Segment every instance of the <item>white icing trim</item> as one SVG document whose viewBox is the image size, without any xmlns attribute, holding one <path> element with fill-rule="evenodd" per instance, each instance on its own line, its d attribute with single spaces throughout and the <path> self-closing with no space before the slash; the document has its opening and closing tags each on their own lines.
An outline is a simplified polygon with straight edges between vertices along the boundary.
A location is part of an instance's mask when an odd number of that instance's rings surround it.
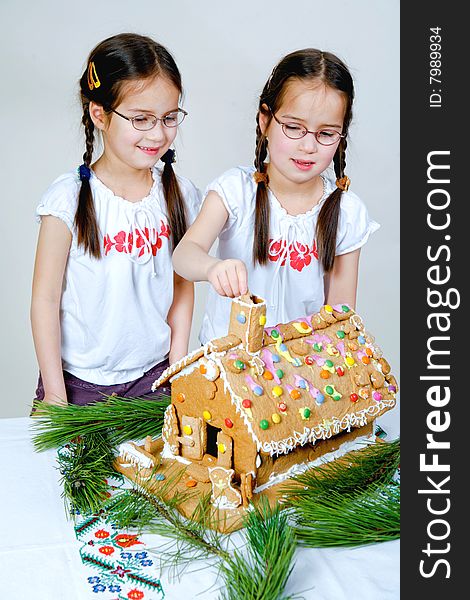
<svg viewBox="0 0 470 600">
<path fill-rule="evenodd" d="M 152 460 L 140 451 L 133 445 L 130 443 L 126 442 L 119 445 L 119 456 L 125 460 L 132 465 L 137 467 L 146 468 L 153 468 L 154 464 Z"/>
<path fill-rule="evenodd" d="M 253 493 L 259 493 L 272 486 L 297 475 L 301 474 L 310 469 L 337 459 L 351 451 L 360 449 L 369 444 L 375 443 L 374 436 L 360 436 L 354 440 L 345 442 L 336 450 L 325 454 L 311 462 L 295 464 L 286 471 L 280 474 L 272 473 L 267 482 L 253 489 Z"/>
<path fill-rule="evenodd" d="M 151 390 L 154 391 L 160 386 L 162 382 L 172 375 L 177 373 L 181 369 L 186 366 L 190 364 L 196 355 L 200 353 L 204 349 L 205 351 L 205 346 L 201 347 L 203 348 L 198 348 L 192 352 L 188 354 L 178 361 L 169 366 L 161 375 L 152 385 Z"/>
</svg>

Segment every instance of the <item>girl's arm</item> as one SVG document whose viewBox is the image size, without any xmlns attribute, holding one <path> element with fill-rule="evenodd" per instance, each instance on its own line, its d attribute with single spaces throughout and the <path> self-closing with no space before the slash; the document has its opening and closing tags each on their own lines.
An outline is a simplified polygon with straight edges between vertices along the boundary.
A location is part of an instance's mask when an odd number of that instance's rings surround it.
<svg viewBox="0 0 470 600">
<path fill-rule="evenodd" d="M 31 319 L 34 342 L 45 393 L 44 402 L 51 404 L 66 404 L 67 400 L 62 368 L 61 353 L 60 306 L 64 273 L 72 238 L 70 231 L 62 220 L 53 216 L 43 216 L 40 229 L 37 248 L 33 279 L 31 311 Z"/>
<path fill-rule="evenodd" d="M 220 295 L 231 297 L 235 297 L 247 292 L 248 287 L 246 266 L 243 262 L 237 259 L 222 260 L 209 255 L 209 251 L 226 223 L 229 215 L 219 195 L 213 191 L 209 191 L 198 216 L 192 225 L 185 234 L 173 253 L 173 264 L 176 272 L 189 281 L 209 281 Z"/>
<path fill-rule="evenodd" d="M 356 300 L 358 276 L 358 271 L 360 252 L 360 248 L 355 251 L 335 257 L 333 269 L 325 277 L 325 303 L 330 305 L 342 303 L 346 303 L 354 309 L 356 305 Z"/>
<path fill-rule="evenodd" d="M 171 330 L 171 340 L 169 358 L 170 364 L 179 360 L 187 354 L 192 320 L 194 301 L 194 284 L 184 279 L 175 273 L 174 276 L 174 291 L 173 302 L 168 315 L 167 320 Z"/>
</svg>

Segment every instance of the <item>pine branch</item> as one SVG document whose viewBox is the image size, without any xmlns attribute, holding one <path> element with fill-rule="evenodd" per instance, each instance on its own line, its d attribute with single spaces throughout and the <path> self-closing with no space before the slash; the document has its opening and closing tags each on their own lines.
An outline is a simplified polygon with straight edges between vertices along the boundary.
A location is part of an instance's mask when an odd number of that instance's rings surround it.
<svg viewBox="0 0 470 600">
<path fill-rule="evenodd" d="M 389 443 L 377 443 L 366 446 L 364 449 L 349 453 L 341 459 L 327 463 L 293 478 L 293 482 L 283 487 L 282 492 L 287 503 L 294 506 L 303 499 L 317 502 L 323 498 L 327 499 L 333 491 L 344 494 L 358 493 L 367 490 L 371 484 L 386 484 L 392 481 L 400 462 L 400 441 L 396 440 Z"/>
<path fill-rule="evenodd" d="M 70 515 L 74 516 L 77 509 L 82 514 L 98 512 L 105 501 L 108 487 L 106 479 L 115 473 L 113 466 L 114 455 L 108 437 L 103 433 L 91 433 L 86 436 L 80 436 L 75 442 L 61 448 L 58 453 L 58 461 L 60 472 L 62 476 L 63 493 Z"/>
<path fill-rule="evenodd" d="M 289 577 L 293 568 L 292 561 L 296 545 L 294 530 L 288 525 L 288 515 L 286 511 L 281 511 L 279 507 L 271 509 L 267 500 L 261 497 L 258 506 L 249 512 L 245 520 L 247 543 L 247 557 L 237 549 L 219 566 L 225 585 L 221 595 L 221 600 L 238 600 L 245 598 L 252 600 L 288 600 L 293 597 L 282 596 Z"/>
<path fill-rule="evenodd" d="M 78 436 L 109 431 L 111 435 L 110 441 L 113 446 L 125 441 L 141 439 L 148 435 L 155 437 L 160 437 L 163 424 L 164 413 L 170 401 L 168 397 L 162 396 L 157 399 L 131 399 L 116 397 L 107 397 L 105 401 L 86 406 L 69 405 L 65 407 L 54 406 L 40 403 L 32 423 L 34 446 L 37 451 L 55 448 L 68 443 Z"/>
<path fill-rule="evenodd" d="M 357 494 L 350 494 L 346 495 L 337 491 L 330 491 L 329 498 L 323 497 L 312 498 L 310 502 L 304 498 L 295 503 L 293 517 L 295 532 L 302 545 L 310 547 L 325 547 L 344 546 L 349 547 L 397 539 L 400 535 L 400 487 L 392 482 L 391 484 L 372 484 L 367 490 Z"/>
</svg>

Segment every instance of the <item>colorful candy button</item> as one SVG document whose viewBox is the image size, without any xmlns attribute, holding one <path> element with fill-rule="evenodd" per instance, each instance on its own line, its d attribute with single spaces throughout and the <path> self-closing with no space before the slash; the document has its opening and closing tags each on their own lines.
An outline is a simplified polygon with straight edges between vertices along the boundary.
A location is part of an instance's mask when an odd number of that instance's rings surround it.
<svg viewBox="0 0 470 600">
<path fill-rule="evenodd" d="M 238 359 L 234 361 L 234 367 L 240 371 L 245 369 L 246 367 L 245 363 L 242 360 Z"/>
<path fill-rule="evenodd" d="M 336 332 L 336 336 L 340 339 L 344 339 L 345 337 L 345 332 L 341 330 L 339 330 Z"/>
<path fill-rule="evenodd" d="M 155 476 L 155 479 L 158 481 L 162 481 L 166 479 L 165 475 L 161 473 L 157 473 Z"/>
<path fill-rule="evenodd" d="M 277 424 L 281 422 L 281 416 L 279 414 L 275 413 L 273 413 L 271 417 L 273 423 Z"/>
<path fill-rule="evenodd" d="M 380 392 L 374 391 L 373 394 L 373 399 L 377 401 L 383 400 L 382 399 L 382 394 Z"/>
<path fill-rule="evenodd" d="M 263 373 L 263 378 L 267 380 L 271 380 L 273 379 L 273 375 L 270 371 L 266 370 Z"/>
<path fill-rule="evenodd" d="M 326 366 L 329 367 L 333 367 L 334 364 L 333 361 L 329 360 L 326 360 L 325 363 Z"/>
<path fill-rule="evenodd" d="M 282 379 L 284 376 L 284 371 L 281 369 L 277 369 L 276 372 L 277 377 L 280 379 Z"/>
<path fill-rule="evenodd" d="M 264 419 L 260 421 L 259 425 L 262 430 L 267 430 L 269 428 L 269 424 L 268 420 Z"/>
<path fill-rule="evenodd" d="M 193 431 L 191 426 L 187 425 L 186 424 L 183 428 L 183 432 L 187 435 L 191 435 Z"/>
<path fill-rule="evenodd" d="M 332 314 L 333 313 L 333 309 L 331 305 L 325 305 L 324 308 L 325 312 L 330 313 L 328 314 Z"/>
<path fill-rule="evenodd" d="M 226 418 L 224 421 L 224 422 L 226 426 L 226 427 L 231 428 L 233 427 L 233 423 L 231 419 L 230 418 Z"/>
<path fill-rule="evenodd" d="M 353 366 L 355 364 L 355 360 L 352 357 L 348 356 L 345 359 L 345 363 L 349 366 Z"/>
<path fill-rule="evenodd" d="M 197 486 L 197 481 L 193 479 L 189 479 L 186 483 L 186 486 L 190 488 Z"/>
<path fill-rule="evenodd" d="M 345 314 L 346 313 L 350 312 L 350 308 L 346 305 L 342 305 L 342 310 Z"/>
<path fill-rule="evenodd" d="M 275 339 L 279 338 L 279 334 L 280 335 L 278 330 L 274 329 L 273 329 L 270 334 L 273 339 Z"/>
<path fill-rule="evenodd" d="M 370 358 L 367 356 L 362 356 L 361 360 L 363 363 L 364 364 L 369 364 L 370 362 Z"/>
<path fill-rule="evenodd" d="M 207 372 L 206 366 L 204 364 L 200 364 L 199 369 L 200 373 L 202 374 L 206 374 Z"/>
<path fill-rule="evenodd" d="M 306 356 L 304 360 L 306 364 L 310 366 L 314 364 L 315 361 L 314 360 L 309 354 L 308 356 Z"/>
<path fill-rule="evenodd" d="M 322 349 L 322 343 L 315 343 L 313 346 L 314 350 L 318 352 L 320 352 Z"/>
<path fill-rule="evenodd" d="M 320 377 L 324 379 L 328 379 L 330 376 L 330 372 L 324 369 L 320 371 Z"/>
<path fill-rule="evenodd" d="M 273 353 L 272 355 L 272 359 L 274 363 L 276 363 L 280 362 L 281 359 L 280 358 L 278 354 Z"/>
<path fill-rule="evenodd" d="M 218 443 L 217 448 L 218 446 L 218 451 L 220 454 L 224 454 L 226 451 L 226 446 L 222 443 Z"/>
<path fill-rule="evenodd" d="M 292 389 L 290 392 L 290 397 L 295 400 L 300 398 L 301 397 L 301 393 L 296 389 Z"/>
<path fill-rule="evenodd" d="M 287 405 L 283 402 L 281 402 L 277 404 L 278 408 L 281 412 L 286 412 L 287 410 Z"/>
<path fill-rule="evenodd" d="M 262 327 L 263 326 L 265 325 L 267 320 L 265 315 L 261 315 L 259 318 L 259 323 Z"/>
<path fill-rule="evenodd" d="M 263 394 L 263 388 L 261 387 L 262 386 L 256 385 L 253 387 L 253 391 L 255 395 L 260 396 Z"/>
<path fill-rule="evenodd" d="M 244 399 L 242 402 L 242 406 L 245 408 L 249 408 L 253 405 L 252 404 L 251 400 L 247 399 Z"/>
<path fill-rule="evenodd" d="M 305 420 L 309 419 L 311 415 L 311 411 L 309 407 L 304 407 L 299 409 L 299 413 L 302 419 Z"/>
<path fill-rule="evenodd" d="M 212 416 L 210 412 L 208 411 L 203 411 L 203 418 L 208 421 L 210 421 L 212 418 Z"/>
<path fill-rule="evenodd" d="M 357 402 L 359 398 L 358 394 L 354 393 L 352 393 L 351 395 L 350 393 L 350 398 L 351 402 Z"/>
<path fill-rule="evenodd" d="M 185 400 L 185 394 L 180 392 L 176 396 L 176 400 L 179 402 L 183 403 Z"/>
<path fill-rule="evenodd" d="M 337 366 L 336 368 L 336 372 L 339 377 L 344 376 L 345 372 L 343 368 L 341 366 Z"/>
<path fill-rule="evenodd" d="M 279 397 L 283 394 L 283 390 L 282 387 L 278 386 L 274 386 L 272 390 L 272 394 L 277 397 Z"/>
<path fill-rule="evenodd" d="M 238 314 L 236 318 L 239 323 L 244 324 L 246 323 L 246 317 L 244 313 L 245 312 L 242 312 Z"/>
</svg>

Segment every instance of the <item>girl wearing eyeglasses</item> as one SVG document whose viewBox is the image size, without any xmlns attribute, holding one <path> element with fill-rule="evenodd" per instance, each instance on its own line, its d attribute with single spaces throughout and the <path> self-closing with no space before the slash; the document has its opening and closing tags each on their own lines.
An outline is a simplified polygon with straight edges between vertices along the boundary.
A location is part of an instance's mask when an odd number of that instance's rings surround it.
<svg viewBox="0 0 470 600">
<path fill-rule="evenodd" d="M 250 290 L 267 300 L 267 327 L 317 312 L 323 304 L 346 303 L 355 307 L 360 248 L 380 225 L 369 219 L 364 203 L 349 189 L 349 180 L 345 173 L 348 130 L 351 120 L 354 91 L 352 78 L 345 64 L 333 54 L 315 49 L 303 49 L 285 56 L 273 70 L 259 98 L 254 168 L 237 167 L 226 172 L 208 186 L 201 212 L 174 252 L 173 263 L 178 274 L 192 281 L 208 280 L 211 284 L 200 336 L 201 343 L 227 334 L 231 299 Z M 208 254 L 216 238 L 219 244 L 215 257 Z M 331 178 L 327 171 L 333 163 L 335 177 Z"/>
<path fill-rule="evenodd" d="M 57 178 L 44 195 L 36 211 L 41 222 L 34 273 L 31 311 L 33 334 L 40 371 L 36 398 L 50 404 L 86 404 L 103 398 L 103 394 L 134 397 L 151 395 L 151 385 L 168 364 L 186 355 L 193 307 L 193 284 L 174 274 L 171 262 L 172 251 L 194 219 L 200 204 L 200 194 L 191 182 L 173 172 L 174 152 L 171 147 L 186 112 L 179 107 L 182 91 L 181 76 L 171 55 L 164 47 L 149 38 L 133 34 L 120 34 L 104 40 L 90 54 L 80 85 L 86 148 L 80 168 Z M 98 140 L 102 145 L 102 154 L 96 153 Z M 154 393 L 170 392 L 166 387 Z"/>
</svg>

